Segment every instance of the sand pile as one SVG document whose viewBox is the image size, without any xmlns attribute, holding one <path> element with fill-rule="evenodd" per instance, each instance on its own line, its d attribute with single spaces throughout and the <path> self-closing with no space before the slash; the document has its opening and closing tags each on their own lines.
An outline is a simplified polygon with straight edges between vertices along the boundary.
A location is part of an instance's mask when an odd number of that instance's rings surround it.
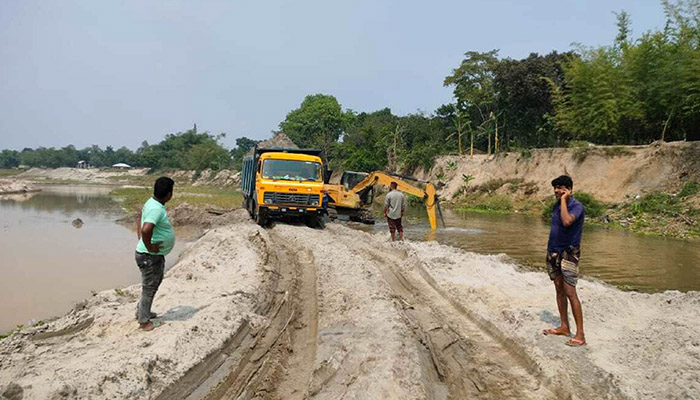
<svg viewBox="0 0 700 400">
<path fill-rule="evenodd" d="M 83 169 L 62 167 L 54 169 L 32 168 L 18 175 L 21 179 L 36 180 L 51 180 L 68 181 L 106 184 L 111 183 L 118 183 L 120 178 L 127 178 L 130 176 L 141 176 L 147 174 L 149 170 L 148 168 L 123 170 L 105 170 L 93 168 L 87 169 Z"/>
<path fill-rule="evenodd" d="M 592 385 L 608 386 L 612 395 L 616 390 L 631 398 L 700 398 L 700 341 L 695 323 L 700 317 L 700 292 L 681 293 L 673 291 L 659 294 L 646 294 L 622 291 L 607 285 L 585 279 L 579 281 L 578 292 L 583 304 L 585 329 L 588 345 L 582 348 L 569 348 L 564 345 L 566 338 L 541 335 L 542 329 L 558 324 L 558 318 L 553 285 L 544 272 L 524 272 L 504 256 L 484 256 L 433 243 L 411 243 L 402 245 L 408 252 L 408 259 L 404 267 L 422 270 L 432 279 L 444 294 L 493 326 L 527 351 L 553 380 L 566 383 L 579 381 Z M 585 252 L 580 266 L 585 270 Z"/>
<path fill-rule="evenodd" d="M 207 229 L 212 227 L 251 221 L 247 211 L 243 209 L 238 209 L 231 211 L 214 207 L 208 208 L 195 207 L 187 203 L 183 203 L 168 211 L 168 216 L 169 220 L 173 226 L 194 226 Z M 125 222 L 130 222 L 134 219 L 132 215 L 121 220 Z"/>
<path fill-rule="evenodd" d="M 0 195 L 22 194 L 36 192 L 41 190 L 34 186 L 29 182 L 18 180 L 0 180 Z"/>
<path fill-rule="evenodd" d="M 153 306 L 165 325 L 152 332 L 139 331 L 134 317 L 136 302 L 140 294 L 140 284 L 117 291 L 111 290 L 98 293 L 61 318 L 35 328 L 26 329 L 0 342 L 0 393 L 6 390 L 20 391 L 24 399 L 77 399 L 82 398 L 101 399 L 152 398 L 210 353 L 220 348 L 244 322 L 259 319 L 253 312 L 261 286 L 267 273 L 263 270 L 264 242 L 269 240 L 266 232 L 249 222 L 211 230 L 183 253 L 177 265 L 167 273 Z"/>
</svg>

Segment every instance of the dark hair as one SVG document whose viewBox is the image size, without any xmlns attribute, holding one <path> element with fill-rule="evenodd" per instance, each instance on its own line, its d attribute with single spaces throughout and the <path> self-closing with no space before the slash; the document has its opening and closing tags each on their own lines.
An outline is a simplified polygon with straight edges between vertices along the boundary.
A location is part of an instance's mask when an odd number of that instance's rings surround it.
<svg viewBox="0 0 700 400">
<path fill-rule="evenodd" d="M 397 182 L 393 181 L 390 183 L 390 187 L 393 189 L 396 189 L 398 185 L 397 186 Z"/>
<path fill-rule="evenodd" d="M 551 181 L 551 185 L 554 187 L 559 186 L 563 186 L 567 188 L 568 189 L 572 189 L 573 187 L 573 181 L 569 176 L 565 175 L 562 175 Z"/>
<path fill-rule="evenodd" d="M 174 182 L 171 178 L 165 177 L 161 177 L 156 180 L 154 187 L 154 191 L 153 193 L 155 198 L 159 199 L 163 199 L 167 197 L 167 195 L 173 191 Z"/>
</svg>

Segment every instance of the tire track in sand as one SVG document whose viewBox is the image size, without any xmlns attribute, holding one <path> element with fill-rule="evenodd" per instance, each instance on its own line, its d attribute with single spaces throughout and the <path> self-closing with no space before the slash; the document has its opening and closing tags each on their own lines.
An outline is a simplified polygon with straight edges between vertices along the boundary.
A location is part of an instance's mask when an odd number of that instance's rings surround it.
<svg viewBox="0 0 700 400">
<path fill-rule="evenodd" d="M 263 326 L 253 326 L 247 321 L 218 351 L 211 354 L 160 395 L 158 399 L 216 400 L 221 399 L 305 399 L 311 377 L 311 369 L 299 367 L 303 365 L 313 365 L 317 341 L 316 280 L 313 259 L 308 252 L 295 252 L 289 249 L 281 238 L 276 237 L 271 244 L 266 235 L 259 235 L 251 240 L 258 248 L 264 268 L 268 274 L 266 287 L 261 294 L 256 314 L 267 317 Z"/>
</svg>

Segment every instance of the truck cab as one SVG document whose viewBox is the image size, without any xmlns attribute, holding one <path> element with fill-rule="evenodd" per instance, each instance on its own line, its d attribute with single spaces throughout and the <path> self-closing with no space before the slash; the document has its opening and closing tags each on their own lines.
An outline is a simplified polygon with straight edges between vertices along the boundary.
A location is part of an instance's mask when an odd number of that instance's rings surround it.
<svg viewBox="0 0 700 400">
<path fill-rule="evenodd" d="M 320 150 L 304 149 L 261 149 L 255 148 L 252 154 L 244 158 L 241 176 L 241 187 L 244 197 L 244 206 L 255 221 L 262 226 L 266 226 L 271 220 L 294 219 L 304 220 L 311 227 L 323 227 L 323 213 L 324 165 L 320 155 Z"/>
</svg>

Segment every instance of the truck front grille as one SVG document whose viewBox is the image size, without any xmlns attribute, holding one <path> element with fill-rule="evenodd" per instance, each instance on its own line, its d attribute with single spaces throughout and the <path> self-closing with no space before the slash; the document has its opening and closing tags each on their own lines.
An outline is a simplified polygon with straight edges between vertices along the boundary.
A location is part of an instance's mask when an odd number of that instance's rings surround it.
<svg viewBox="0 0 700 400">
<path fill-rule="evenodd" d="M 312 205 L 310 201 L 315 200 L 314 206 L 319 206 L 319 196 L 311 194 L 286 193 L 282 192 L 265 192 L 264 195 L 264 200 L 265 204 L 277 204 L 292 205 L 305 206 Z"/>
</svg>

